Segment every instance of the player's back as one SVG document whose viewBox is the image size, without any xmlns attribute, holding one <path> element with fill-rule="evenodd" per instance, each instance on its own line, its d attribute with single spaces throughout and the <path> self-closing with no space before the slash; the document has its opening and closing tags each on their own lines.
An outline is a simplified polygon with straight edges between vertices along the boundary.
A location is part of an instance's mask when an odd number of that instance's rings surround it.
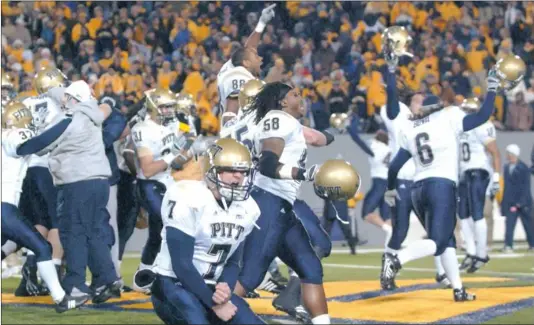
<svg viewBox="0 0 534 325">
<path fill-rule="evenodd" d="M 221 70 L 217 76 L 217 83 L 218 91 L 220 99 L 220 105 L 223 113 L 226 112 L 226 106 L 227 98 L 232 97 L 236 99 L 242 86 L 248 81 L 255 78 L 247 69 L 241 66 L 236 67 L 231 64 L 231 61 L 228 61 L 221 69 Z"/>
<path fill-rule="evenodd" d="M 374 157 L 368 157 L 371 171 L 370 172 L 372 178 L 376 178 L 387 179 L 388 169 L 391 157 L 391 151 L 388 145 L 375 139 L 372 139 L 370 145 L 370 149 L 374 152 Z"/>
<path fill-rule="evenodd" d="M 486 150 L 486 145 L 496 139 L 496 133 L 494 125 L 489 120 L 487 122 L 476 128 L 467 132 L 464 132 L 460 137 L 460 173 L 473 169 L 482 169 L 492 173 L 491 159 Z"/>
<path fill-rule="evenodd" d="M 254 122 L 256 116 L 256 112 L 251 112 L 247 114 L 242 114 L 240 109 L 240 113 L 237 118 L 234 124 L 223 133 L 221 131 L 221 137 L 230 137 L 244 144 L 250 151 L 253 157 L 255 156 L 254 138 L 256 130 L 256 125 Z"/>
<path fill-rule="evenodd" d="M 400 148 L 400 139 L 402 132 L 409 120 L 412 114 L 408 106 L 401 102 L 399 102 L 399 106 L 400 110 L 396 118 L 392 120 L 388 118 L 386 108 L 386 106 L 381 106 L 380 115 L 385 125 L 388 132 L 388 143 L 391 153 L 392 158 L 395 156 Z M 413 159 L 410 159 L 401 169 L 398 175 L 398 179 L 409 180 L 413 179 L 415 172 L 415 165 Z"/>
<path fill-rule="evenodd" d="M 151 155 L 155 161 L 161 159 L 170 152 L 176 135 L 174 128 L 164 126 L 156 123 L 149 119 L 147 119 L 138 123 L 133 127 L 131 134 L 137 155 L 136 163 L 137 173 L 137 178 L 155 180 L 168 185 L 172 180 L 171 171 L 171 167 L 150 177 L 144 175 L 140 165 L 139 158 L 144 156 Z"/>
<path fill-rule="evenodd" d="M 465 115 L 458 107 L 450 106 L 420 119 L 413 120 L 408 123 L 403 131 L 400 143 L 402 148 L 407 149 L 411 154 L 415 162 L 416 170 L 414 181 L 417 181 L 428 178 L 444 178 L 449 179 L 457 183 L 458 179 L 458 157 L 459 137 L 463 130 L 463 118 Z"/>
<path fill-rule="evenodd" d="M 184 180 L 172 184 L 168 189 L 163 199 L 161 211 L 163 224 L 161 249 L 156 259 L 155 266 L 155 272 L 167 276 L 176 277 L 173 271 L 167 241 L 167 227 L 174 227 L 194 238 L 195 242 L 193 264 L 207 283 L 216 283 L 222 272 L 227 258 L 231 256 L 252 230 L 260 213 L 259 209 L 255 201 L 250 197 L 244 201 L 232 201 L 227 210 L 221 207 L 203 181 Z"/>
<path fill-rule="evenodd" d="M 262 141 L 269 138 L 280 138 L 284 140 L 285 145 L 282 153 L 279 158 L 279 162 L 287 165 L 301 168 L 305 168 L 307 157 L 307 147 L 303 132 L 303 128 L 299 121 L 292 116 L 280 110 L 272 110 L 266 114 L 264 118 L 257 124 L 254 139 L 255 152 L 261 155 Z M 284 179 L 275 179 L 267 177 L 258 172 L 253 183 L 264 190 L 280 197 L 291 203 L 295 201 L 301 183 L 300 181 Z"/>
<path fill-rule="evenodd" d="M 22 191 L 22 184 L 25 177 L 29 162 L 30 156 L 19 157 L 16 153 L 17 147 L 22 143 L 33 137 L 33 132 L 27 129 L 8 129 L 6 130 L 2 130 L 2 202 L 6 202 L 18 206 L 20 195 Z"/>
</svg>

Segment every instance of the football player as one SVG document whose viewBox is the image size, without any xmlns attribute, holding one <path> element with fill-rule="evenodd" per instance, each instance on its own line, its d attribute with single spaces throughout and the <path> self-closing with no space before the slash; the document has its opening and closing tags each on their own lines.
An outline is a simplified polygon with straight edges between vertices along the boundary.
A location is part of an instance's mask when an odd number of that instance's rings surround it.
<svg viewBox="0 0 534 325">
<path fill-rule="evenodd" d="M 20 102 L 10 102 L 4 109 L 2 116 L 2 199 L 1 209 L 2 215 L 2 244 L 9 240 L 29 249 L 35 253 L 37 267 L 42 278 L 46 284 L 56 305 L 56 311 L 59 313 L 82 306 L 89 298 L 89 294 L 72 297 L 66 294 L 58 280 L 58 275 L 54 266 L 50 247 L 45 239 L 19 211 L 18 206 L 22 185 L 28 166 L 30 156 L 20 157 L 17 153 L 17 147 L 32 137 L 33 133 L 29 128 L 32 122 L 31 111 Z M 5 257 L 3 251 L 2 259 Z"/>
<path fill-rule="evenodd" d="M 168 90 L 157 88 L 146 93 L 146 118 L 134 126 L 131 133 L 136 154 L 137 178 L 138 192 L 140 196 L 140 205 L 149 213 L 149 235 L 142 253 L 140 266 L 134 276 L 133 287 L 136 291 L 148 293 L 154 277 L 151 267 L 160 248 L 162 223 L 161 218 L 161 203 L 167 187 L 173 182 L 171 171 L 171 164 L 183 164 L 192 158 L 189 151 L 194 141 L 194 137 L 182 133 L 178 134 L 178 122 L 176 118 L 176 95 Z"/>
<path fill-rule="evenodd" d="M 27 216 L 37 229 L 52 245 L 53 261 L 59 275 L 63 254 L 63 249 L 59 238 L 57 214 L 57 189 L 54 184 L 48 165 L 49 153 L 42 156 L 32 155 L 23 185 L 23 190 L 19 209 L 23 215 Z M 64 114 L 61 109 L 61 104 L 47 95 L 48 90 L 57 87 L 66 87 L 68 82 L 66 76 L 59 70 L 55 68 L 43 68 L 35 75 L 34 84 L 38 96 L 25 98 L 22 102 L 32 113 L 36 134 L 40 134 L 54 125 L 60 120 L 64 118 Z M 37 268 L 33 252 L 29 251 L 24 268 L 27 272 L 22 273 L 29 275 L 23 277 L 19 286 L 15 292 L 15 296 L 28 296 L 26 288 L 37 281 Z"/>
<path fill-rule="evenodd" d="M 239 109 L 238 96 L 240 89 L 247 81 L 258 77 L 261 71 L 262 58 L 258 55 L 257 50 L 261 35 L 269 22 L 275 15 L 274 9 L 277 4 L 273 4 L 263 9 L 260 18 L 256 27 L 245 43 L 245 47 L 237 49 L 232 55 L 231 59 L 224 64 L 217 76 L 217 82 L 221 119 L 221 130 L 227 127 L 227 123 L 237 117 Z"/>
<path fill-rule="evenodd" d="M 153 270 L 157 273 L 152 289 L 152 302 L 157 315 L 167 324 L 219 324 L 225 322 L 232 324 L 264 324 L 243 299 L 232 293 L 238 277 L 240 260 L 245 248 L 245 239 L 253 229 L 260 214 L 259 207 L 249 195 L 252 185 L 253 165 L 250 153 L 245 146 L 232 139 L 218 139 L 206 152 L 205 182 L 186 180 L 177 182 L 170 186 L 163 199 L 161 210 L 163 225 L 161 250 L 157 256 Z"/>
<path fill-rule="evenodd" d="M 475 272 L 489 261 L 487 245 L 487 224 L 484 215 L 484 209 L 487 189 L 491 182 L 490 198 L 495 196 L 500 187 L 500 154 L 496 142 L 496 132 L 493 123 L 488 121 L 480 126 L 470 131 L 463 133 L 460 138 L 460 174 L 458 214 L 460 218 L 460 224 L 466 247 L 466 256 L 461 265 L 460 270 L 467 269 L 468 274 Z M 460 107 L 468 114 L 477 112 L 481 107 L 478 98 L 470 98 L 464 100 Z"/>
<path fill-rule="evenodd" d="M 293 205 L 302 181 L 312 181 L 317 168 L 316 164 L 306 170 L 307 147 L 303 127 L 297 119 L 303 116 L 304 110 L 301 96 L 296 89 L 279 82 L 274 82 L 264 86 L 254 99 L 251 107 L 255 112 L 256 133 L 254 137 L 254 145 L 259 156 L 258 167 L 259 173 L 256 177 L 252 195 L 260 207 L 261 213 L 258 223 L 260 229 L 253 230 L 247 241 L 243 262 L 243 267 L 235 292 L 241 296 L 254 289 L 260 284 L 271 262 L 277 256 L 297 273 L 302 283 L 304 304 L 312 316 L 312 322 L 324 324 L 330 322 L 322 280 L 322 265 L 312 246 L 308 235 L 302 224 L 293 213 Z M 321 145 L 327 145 L 335 139 L 331 134 L 324 132 Z"/>
<path fill-rule="evenodd" d="M 474 129 L 487 121 L 492 114 L 496 93 L 500 86 L 500 81 L 497 77 L 496 69 L 491 69 L 487 79 L 487 93 L 484 103 L 478 112 L 467 115 L 457 106 L 444 107 L 438 96 L 427 95 L 423 101 L 419 115 L 415 114 L 402 128 L 400 140 L 400 149 L 391 163 L 388 173 L 388 190 L 385 195 L 388 204 L 393 205 L 398 198 L 395 183 L 400 168 L 414 156 L 416 170 L 412 192 L 412 199 L 417 216 L 425 218 L 425 225 L 429 238 L 410 243 L 406 248 L 399 251 L 397 255 L 385 253 L 381 277 L 382 287 L 392 287 L 396 275 L 407 262 L 429 255 L 440 256 L 448 278 L 453 289 L 454 301 L 466 301 L 475 300 L 476 296 L 467 292 L 462 285 L 456 254 L 454 232 L 456 221 L 456 186 L 458 179 L 459 138 L 462 133 Z"/>
</svg>

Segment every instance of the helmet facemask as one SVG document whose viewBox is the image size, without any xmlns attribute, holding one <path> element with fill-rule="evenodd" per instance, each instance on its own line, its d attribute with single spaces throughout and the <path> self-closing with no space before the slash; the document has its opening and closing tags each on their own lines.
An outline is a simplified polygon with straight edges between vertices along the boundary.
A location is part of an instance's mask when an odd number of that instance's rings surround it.
<svg viewBox="0 0 534 325">
<path fill-rule="evenodd" d="M 207 178 L 227 201 L 243 201 L 248 199 L 253 184 L 254 170 L 250 168 L 247 163 L 247 166 L 241 167 L 219 167 L 215 166 L 211 167 L 207 174 Z M 227 183 L 220 179 L 220 172 L 241 172 L 245 174 L 242 184 L 237 184 Z"/>
</svg>

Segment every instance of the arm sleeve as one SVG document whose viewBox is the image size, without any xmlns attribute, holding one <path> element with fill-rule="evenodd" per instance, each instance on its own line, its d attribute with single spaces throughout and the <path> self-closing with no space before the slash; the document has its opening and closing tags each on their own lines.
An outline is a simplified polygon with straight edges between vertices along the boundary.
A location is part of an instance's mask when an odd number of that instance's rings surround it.
<svg viewBox="0 0 534 325">
<path fill-rule="evenodd" d="M 218 282 L 226 282 L 230 288 L 233 293 L 239 274 L 240 270 L 240 265 L 242 258 L 244 248 L 244 242 L 242 242 L 227 261 L 225 265 L 224 269 Z"/>
<path fill-rule="evenodd" d="M 360 135 L 359 130 L 359 123 L 358 119 L 353 117 L 350 124 L 347 128 L 347 130 L 353 140 L 364 152 L 373 157 L 374 157 L 374 153 L 373 152 L 369 147 L 363 140 Z"/>
<path fill-rule="evenodd" d="M 399 102 L 397 92 L 396 77 L 394 73 L 388 72 L 387 79 L 386 91 L 387 95 L 386 110 L 387 116 L 390 120 L 394 120 L 398 115 L 400 111 Z"/>
<path fill-rule="evenodd" d="M 52 145 L 56 142 L 65 131 L 72 121 L 72 118 L 67 118 L 62 121 L 44 132 L 38 136 L 36 136 L 22 144 L 17 148 L 17 155 L 22 156 L 33 154 L 40 152 L 47 151 L 51 150 Z"/>
<path fill-rule="evenodd" d="M 103 128 L 103 139 L 106 150 L 110 148 L 116 140 L 118 140 L 125 128 L 127 123 L 126 119 L 117 109 L 112 109 L 110 116 L 107 119 Z"/>
<path fill-rule="evenodd" d="M 473 129 L 481 125 L 488 120 L 493 112 L 496 93 L 492 91 L 488 92 L 480 110 L 478 112 L 466 115 L 462 121 L 463 131 L 465 132 Z"/>
<path fill-rule="evenodd" d="M 204 280 L 192 263 L 194 251 L 195 238 L 190 235 L 172 226 L 166 226 L 166 239 L 171 257 L 172 268 L 178 279 L 184 288 L 195 295 L 206 307 L 210 308 L 214 306 L 214 303 L 212 299 L 213 293 L 204 281 Z"/>
<path fill-rule="evenodd" d="M 397 177 L 398 173 L 404 164 L 412 157 L 409 151 L 403 148 L 400 148 L 393 160 L 389 166 L 388 173 L 388 189 L 391 190 L 395 188 L 395 184 Z"/>
</svg>

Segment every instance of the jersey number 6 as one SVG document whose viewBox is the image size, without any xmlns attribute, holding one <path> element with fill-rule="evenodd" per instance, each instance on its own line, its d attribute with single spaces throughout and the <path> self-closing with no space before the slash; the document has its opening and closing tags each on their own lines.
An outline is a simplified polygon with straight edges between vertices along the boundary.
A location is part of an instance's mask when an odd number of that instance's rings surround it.
<svg viewBox="0 0 534 325">
<path fill-rule="evenodd" d="M 428 165 L 432 163 L 434 159 L 433 153 L 431 147 L 427 143 L 429 140 L 429 135 L 425 132 L 416 135 L 415 139 L 417 151 L 419 158 L 420 161 L 422 165 Z"/>
</svg>

